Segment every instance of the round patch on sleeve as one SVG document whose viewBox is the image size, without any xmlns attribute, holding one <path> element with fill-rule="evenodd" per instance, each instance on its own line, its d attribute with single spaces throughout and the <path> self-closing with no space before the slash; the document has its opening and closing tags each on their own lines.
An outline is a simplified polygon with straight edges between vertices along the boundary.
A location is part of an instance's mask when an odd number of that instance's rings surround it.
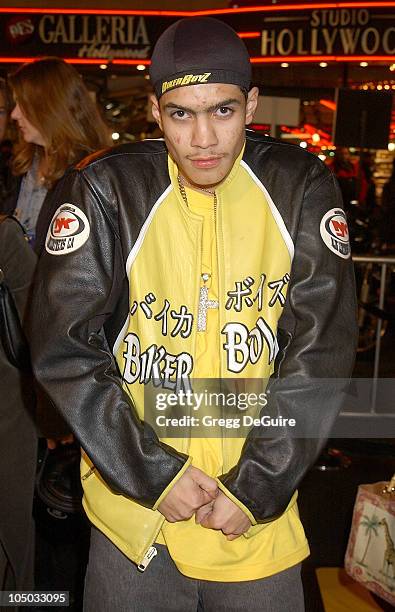
<svg viewBox="0 0 395 612">
<path fill-rule="evenodd" d="M 351 252 L 349 237 L 349 232 L 346 217 L 344 212 L 342 209 L 334 208 L 325 213 L 320 224 L 320 233 L 323 240 L 327 247 L 334 253 L 340 257 L 346 259 L 350 258 Z"/>
<path fill-rule="evenodd" d="M 78 250 L 88 239 L 90 232 L 90 228 L 88 220 L 86 216 L 79 208 L 69 203 L 65 203 L 57 209 L 49 227 L 45 243 L 45 247 L 47 252 L 53 255 L 64 255 Z"/>
</svg>

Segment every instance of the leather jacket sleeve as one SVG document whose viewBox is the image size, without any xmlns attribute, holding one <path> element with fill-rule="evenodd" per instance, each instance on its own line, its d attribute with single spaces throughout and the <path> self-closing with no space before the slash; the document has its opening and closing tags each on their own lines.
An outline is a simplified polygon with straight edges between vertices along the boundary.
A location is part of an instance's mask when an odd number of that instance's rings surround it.
<svg viewBox="0 0 395 612">
<path fill-rule="evenodd" d="M 132 498 L 147 507 L 153 507 L 157 499 L 186 463 L 188 458 L 158 440 L 153 430 L 139 420 L 132 399 L 124 391 L 115 361 L 109 350 L 102 330 L 121 294 L 119 271 L 123 269 L 116 197 L 97 196 L 95 189 L 82 172 L 75 171 L 69 173 L 57 186 L 52 196 L 61 205 L 69 202 L 85 215 L 89 226 L 89 236 L 79 248 L 63 254 L 51 253 L 44 250 L 38 266 L 30 312 L 29 335 L 34 373 L 37 379 L 59 409 L 83 448 L 108 485 L 116 492 Z"/>
<path fill-rule="evenodd" d="M 342 208 L 342 199 L 335 177 L 322 165 L 315 164 L 306 188 L 300 216 L 294 238 L 295 250 L 288 293 L 283 313 L 279 321 L 279 334 L 286 343 L 277 370 L 268 383 L 268 404 L 260 414 L 296 419 L 299 427 L 297 438 L 288 425 L 269 439 L 262 426 L 254 427 L 248 434 L 238 464 L 219 478 L 225 487 L 250 510 L 257 522 L 271 521 L 283 513 L 298 485 L 324 445 L 344 399 L 344 379 L 351 375 L 354 362 L 357 337 L 355 288 L 352 258 L 345 259 L 331 251 L 324 243 L 320 233 L 320 222 L 326 212 L 334 208 Z M 299 436 L 300 427 L 306 435 Z"/>
</svg>

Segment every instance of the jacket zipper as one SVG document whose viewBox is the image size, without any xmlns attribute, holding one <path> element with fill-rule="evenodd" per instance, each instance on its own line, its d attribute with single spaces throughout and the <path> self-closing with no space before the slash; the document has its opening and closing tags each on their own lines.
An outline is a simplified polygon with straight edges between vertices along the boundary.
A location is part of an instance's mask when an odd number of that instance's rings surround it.
<svg viewBox="0 0 395 612">
<path fill-rule="evenodd" d="M 158 552 L 155 546 L 151 545 L 145 554 L 141 562 L 141 563 L 138 564 L 137 569 L 141 572 L 143 573 L 147 568 L 150 563 L 155 556 L 157 556 Z"/>
<path fill-rule="evenodd" d="M 156 547 L 151 544 L 145 553 L 141 562 L 137 565 L 137 569 L 141 572 L 144 572 L 152 560 L 157 556 L 158 552 Z M 81 480 L 86 480 L 95 472 L 96 468 L 95 466 L 92 466 L 86 473 L 81 476 Z M 160 523 L 160 529 L 156 531 L 153 541 L 155 540 L 161 529 L 163 524 L 164 520 Z"/>
<path fill-rule="evenodd" d="M 163 518 L 158 529 L 154 533 L 151 543 L 148 547 L 141 561 L 137 566 L 137 568 L 140 572 L 144 572 L 153 559 L 157 556 L 158 552 L 157 548 L 153 545 L 156 539 L 162 528 L 165 519 Z"/>
<path fill-rule="evenodd" d="M 214 202 L 214 221 L 216 241 L 217 260 L 218 282 L 218 313 L 219 333 L 222 328 L 221 315 L 221 307 L 220 309 L 222 295 L 221 286 L 221 280 L 224 276 L 221 274 L 222 268 L 221 262 L 222 248 L 222 242 L 221 225 L 218 219 L 217 209 L 218 203 L 218 197 L 215 197 Z M 225 444 L 223 434 L 221 437 L 222 457 L 223 468 L 226 469 L 227 464 Z M 219 379 L 221 380 L 223 372 L 221 348 L 221 342 L 219 339 Z"/>
<path fill-rule="evenodd" d="M 221 230 L 221 225 L 218 218 L 218 197 L 215 193 L 214 204 L 214 224 L 216 243 L 217 262 L 218 282 L 218 315 L 219 329 L 223 328 L 222 327 L 221 316 L 221 307 L 220 309 L 222 293 L 221 288 L 221 277 L 222 279 L 221 270 L 222 269 L 221 262 L 222 246 L 221 237 L 222 239 Z M 221 377 L 223 368 L 222 369 L 221 351 L 219 351 L 219 377 Z"/>
</svg>

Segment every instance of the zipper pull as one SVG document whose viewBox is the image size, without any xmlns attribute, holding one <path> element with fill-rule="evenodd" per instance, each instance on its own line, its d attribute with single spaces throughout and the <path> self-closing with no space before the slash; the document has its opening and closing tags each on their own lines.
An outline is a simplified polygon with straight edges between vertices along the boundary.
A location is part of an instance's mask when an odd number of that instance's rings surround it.
<svg viewBox="0 0 395 612">
<path fill-rule="evenodd" d="M 158 553 L 157 549 L 153 546 L 151 546 L 146 553 L 142 561 L 137 567 L 137 568 L 140 572 L 144 572 L 152 560 Z"/>
<path fill-rule="evenodd" d="M 96 468 L 94 467 L 96 466 L 92 466 L 85 474 L 81 476 L 81 480 L 83 481 L 90 477 L 94 472 Z"/>
</svg>

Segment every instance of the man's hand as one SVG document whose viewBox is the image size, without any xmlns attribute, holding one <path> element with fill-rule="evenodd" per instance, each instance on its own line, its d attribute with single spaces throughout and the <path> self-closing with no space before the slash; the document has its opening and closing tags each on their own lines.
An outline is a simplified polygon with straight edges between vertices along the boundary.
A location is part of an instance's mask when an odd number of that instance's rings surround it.
<svg viewBox="0 0 395 612">
<path fill-rule="evenodd" d="M 247 531 L 251 526 L 251 521 L 243 511 L 230 499 L 220 490 L 216 498 L 196 511 L 196 523 L 200 523 L 203 527 L 220 530 L 226 535 L 228 540 L 234 540 Z"/>
<path fill-rule="evenodd" d="M 218 493 L 218 489 L 216 481 L 194 466 L 190 465 L 169 492 L 159 505 L 158 509 L 168 522 L 175 522 L 188 519 L 202 506 L 206 505 L 214 499 Z"/>
</svg>

